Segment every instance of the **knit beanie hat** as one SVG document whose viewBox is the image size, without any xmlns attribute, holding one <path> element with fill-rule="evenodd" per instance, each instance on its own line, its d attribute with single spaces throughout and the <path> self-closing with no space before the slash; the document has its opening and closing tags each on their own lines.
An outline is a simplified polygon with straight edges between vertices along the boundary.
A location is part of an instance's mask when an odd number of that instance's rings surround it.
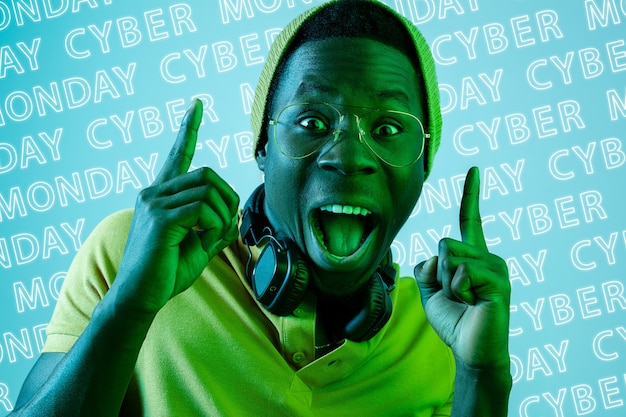
<svg viewBox="0 0 626 417">
<path fill-rule="evenodd" d="M 440 143 L 442 124 L 438 83 L 436 77 L 435 63 L 430 49 L 426 41 L 414 24 L 387 6 L 375 0 L 332 0 L 308 10 L 298 16 L 287 25 L 276 38 L 271 47 L 257 84 L 252 109 L 251 119 L 254 138 L 254 149 L 255 155 L 266 146 L 267 113 L 273 97 L 273 90 L 276 84 L 275 78 L 280 72 L 286 61 L 295 49 L 312 38 L 325 39 L 346 34 L 334 35 L 333 24 L 327 25 L 323 33 L 302 33 L 304 28 L 315 18 L 332 12 L 332 6 L 343 6 L 354 9 L 353 15 L 358 16 L 360 7 L 379 8 L 376 13 L 380 11 L 396 21 L 398 27 L 375 28 L 370 31 L 357 21 L 348 31 L 354 30 L 354 34 L 348 33 L 348 37 L 368 37 L 396 47 L 412 61 L 417 73 L 423 80 L 424 95 L 423 99 L 426 111 L 425 130 L 431 135 L 424 147 L 424 164 L 425 178 L 427 178 L 432 168 L 433 160 Z M 401 32 L 399 40 L 396 34 L 399 27 Z"/>
</svg>

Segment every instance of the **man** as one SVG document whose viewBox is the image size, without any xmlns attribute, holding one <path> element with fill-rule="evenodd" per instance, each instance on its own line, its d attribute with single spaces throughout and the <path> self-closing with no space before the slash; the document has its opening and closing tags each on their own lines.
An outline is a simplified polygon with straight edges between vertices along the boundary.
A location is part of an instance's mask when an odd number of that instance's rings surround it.
<svg viewBox="0 0 626 417">
<path fill-rule="evenodd" d="M 505 263 L 487 250 L 478 213 L 479 190 L 477 169 L 469 171 L 459 216 L 462 240 L 442 239 L 438 256 L 416 267 L 414 277 L 396 279 L 389 246 L 413 209 L 431 166 L 441 132 L 435 68 L 426 44 L 414 27 L 378 2 L 355 0 L 329 2 L 294 20 L 276 40 L 257 88 L 253 116 L 258 167 L 265 173 L 265 183 L 250 197 L 240 220 L 238 214 L 239 196 L 208 167 L 188 172 L 203 111 L 195 101 L 184 119 L 174 146 L 154 184 L 141 192 L 134 210 L 115 214 L 98 226 L 75 259 L 49 327 L 47 345 L 21 391 L 15 415 L 152 415 L 185 416 L 208 415 L 346 416 L 350 415 L 417 416 L 505 416 L 511 382 L 508 351 L 509 284 Z"/>
</svg>

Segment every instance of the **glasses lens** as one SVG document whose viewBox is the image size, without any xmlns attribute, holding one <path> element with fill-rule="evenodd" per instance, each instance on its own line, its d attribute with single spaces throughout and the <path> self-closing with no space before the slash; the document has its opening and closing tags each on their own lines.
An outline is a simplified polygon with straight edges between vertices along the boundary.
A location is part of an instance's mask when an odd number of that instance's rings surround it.
<svg viewBox="0 0 626 417">
<path fill-rule="evenodd" d="M 362 117 L 361 126 L 362 130 L 367 132 L 364 136 L 364 140 L 373 152 L 381 159 L 390 165 L 401 167 L 408 166 L 419 159 L 423 151 L 425 136 L 423 126 L 417 117 L 408 113 L 389 110 L 373 111 Z"/>
<path fill-rule="evenodd" d="M 280 151 L 287 156 L 293 158 L 304 158 L 316 152 L 331 138 L 341 116 L 333 107 L 320 103 L 297 103 L 286 106 L 278 115 L 273 123 L 275 143 Z"/>
<path fill-rule="evenodd" d="M 279 150 L 288 157 L 295 158 L 304 158 L 316 152 L 333 137 L 337 129 L 341 129 L 341 121 L 344 116 L 331 105 L 322 103 L 298 103 L 289 105 L 282 109 L 275 119 L 270 122 L 274 127 L 274 140 Z M 414 116 L 408 113 L 390 110 L 384 111 L 370 111 L 359 114 L 360 129 L 363 133 L 361 138 L 374 153 L 387 164 L 398 167 L 408 166 L 418 160 L 423 152 L 424 142 L 424 132 L 421 122 Z"/>
</svg>

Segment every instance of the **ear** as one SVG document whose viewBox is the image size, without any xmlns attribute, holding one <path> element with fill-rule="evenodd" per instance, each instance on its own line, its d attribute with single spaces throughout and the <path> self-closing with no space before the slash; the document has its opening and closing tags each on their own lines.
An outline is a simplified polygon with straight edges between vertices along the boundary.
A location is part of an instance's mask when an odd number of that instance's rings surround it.
<svg viewBox="0 0 626 417">
<path fill-rule="evenodd" d="M 264 172 L 265 168 L 266 153 L 266 149 L 265 148 L 257 150 L 256 160 L 259 170 Z"/>
</svg>

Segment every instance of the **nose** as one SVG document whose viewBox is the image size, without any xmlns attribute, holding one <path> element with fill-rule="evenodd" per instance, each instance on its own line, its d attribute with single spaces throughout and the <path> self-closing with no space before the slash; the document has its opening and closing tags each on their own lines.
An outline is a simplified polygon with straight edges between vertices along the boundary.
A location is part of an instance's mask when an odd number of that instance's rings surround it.
<svg viewBox="0 0 626 417">
<path fill-rule="evenodd" d="M 372 173 L 376 170 L 377 164 L 377 157 L 361 139 L 361 129 L 359 125 L 358 116 L 348 115 L 343 117 L 337 128 L 334 138 L 328 141 L 321 149 L 318 158 L 318 165 L 323 169 L 335 171 L 343 175 L 351 175 L 359 173 L 367 174 Z"/>
</svg>

